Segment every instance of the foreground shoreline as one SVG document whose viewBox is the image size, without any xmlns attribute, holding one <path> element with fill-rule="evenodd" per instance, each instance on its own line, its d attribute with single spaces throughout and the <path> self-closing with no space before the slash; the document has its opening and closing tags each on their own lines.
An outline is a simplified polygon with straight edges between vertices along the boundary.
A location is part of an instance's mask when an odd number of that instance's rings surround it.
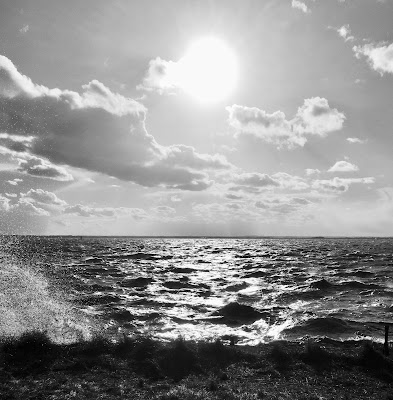
<svg viewBox="0 0 393 400">
<path fill-rule="evenodd" d="M 326 338 L 295 342 L 280 341 L 254 346 L 235 346 L 225 345 L 221 342 L 190 342 L 179 339 L 169 343 L 158 342 L 147 337 L 131 338 L 125 337 L 115 344 L 100 336 L 89 341 L 66 345 L 53 344 L 43 333 L 29 333 L 18 339 L 3 339 L 1 343 L 0 399 L 103 399 L 190 400 L 217 399 L 239 400 L 266 399 L 393 399 L 393 359 L 382 354 L 383 345 L 364 341 L 337 342 Z"/>
</svg>

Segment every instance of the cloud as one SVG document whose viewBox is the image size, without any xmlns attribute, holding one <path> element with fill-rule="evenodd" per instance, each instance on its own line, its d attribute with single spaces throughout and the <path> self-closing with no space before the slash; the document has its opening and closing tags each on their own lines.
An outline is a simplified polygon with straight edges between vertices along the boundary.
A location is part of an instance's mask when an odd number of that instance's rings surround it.
<svg viewBox="0 0 393 400">
<path fill-rule="evenodd" d="M 329 168 L 328 172 L 355 172 L 359 170 L 359 168 L 355 165 L 349 162 L 345 161 L 338 161 L 330 168 Z"/>
<path fill-rule="evenodd" d="M 8 211 L 10 208 L 10 199 L 6 197 L 5 197 L 0 194 L 0 211 Z"/>
<path fill-rule="evenodd" d="M 275 180 L 268 175 L 254 172 L 255 173 L 244 173 L 239 175 L 234 179 L 234 183 L 240 185 L 256 187 L 262 188 L 260 187 L 275 186 L 280 186 L 280 183 L 276 180 Z"/>
<path fill-rule="evenodd" d="M 160 95 L 165 94 L 176 93 L 179 89 L 179 85 L 178 81 L 176 77 L 178 73 L 178 66 L 176 62 L 170 61 L 166 61 L 158 57 L 157 58 L 149 61 L 149 66 L 141 84 L 137 86 L 137 90 L 144 90 L 150 92 L 156 92 L 160 94 Z"/>
<path fill-rule="evenodd" d="M 198 221 L 202 221 L 209 224 L 217 222 L 221 223 L 230 221 L 230 222 L 242 220 L 245 221 L 254 221 L 259 215 L 254 211 L 247 207 L 244 207 L 238 204 L 232 203 L 209 203 L 205 204 L 193 204 L 192 211 L 192 216 Z"/>
<path fill-rule="evenodd" d="M 374 177 L 357 178 L 340 178 L 336 177 L 329 180 L 315 180 L 312 184 L 312 188 L 317 190 L 329 192 L 337 192 L 335 193 L 345 192 L 348 190 L 350 185 L 355 184 L 372 184 L 376 181 Z"/>
<path fill-rule="evenodd" d="M 47 178 L 59 181 L 71 181 L 75 178 L 63 167 L 54 165 L 48 161 L 43 159 L 39 157 L 33 156 L 29 154 L 21 154 L 20 157 L 16 157 L 19 163 L 18 171 L 34 176 L 43 178 Z"/>
<path fill-rule="evenodd" d="M 380 73 L 380 75 L 384 75 L 384 73 L 393 73 L 393 43 L 389 45 L 381 44 L 368 44 L 361 46 L 354 46 L 353 49 L 357 58 L 366 57 L 369 64 L 372 69 Z"/>
<path fill-rule="evenodd" d="M 174 216 L 176 214 L 176 210 L 174 208 L 167 206 L 160 206 L 152 208 L 152 211 L 159 216 L 165 218 Z"/>
<path fill-rule="evenodd" d="M 279 172 L 272 175 L 272 178 L 276 180 L 280 183 L 281 188 L 293 191 L 303 191 L 309 189 L 309 185 L 303 178 L 283 172 Z"/>
<path fill-rule="evenodd" d="M 242 196 L 237 195 L 230 193 L 228 193 L 224 196 L 227 198 L 231 200 L 240 200 L 244 197 Z"/>
<path fill-rule="evenodd" d="M 283 198 L 267 198 L 262 201 L 258 201 L 255 203 L 255 207 L 261 209 L 274 213 L 279 214 L 284 214 L 282 215 L 293 213 L 313 203 L 311 201 L 305 198 L 296 197 L 290 198 L 285 197 Z"/>
<path fill-rule="evenodd" d="M 42 208 L 38 207 L 33 203 L 35 202 L 30 200 L 25 198 L 21 198 L 15 203 L 11 203 L 11 200 L 1 195 L 0 196 L 0 211 L 9 214 L 17 214 L 36 216 L 50 216 L 49 212 Z M 6 223 L 4 216 L 2 216 L 2 217 Z"/>
<path fill-rule="evenodd" d="M 147 218 L 147 214 L 143 209 L 137 208 L 129 208 L 121 207 L 117 208 L 111 207 L 92 207 L 84 205 L 78 204 L 72 206 L 68 206 L 64 208 L 64 214 L 72 214 L 83 217 L 111 217 L 109 218 L 118 217 L 131 217 L 137 220 Z"/>
<path fill-rule="evenodd" d="M 223 156 L 197 153 L 192 147 L 180 145 L 162 146 L 146 131 L 145 124 L 146 109 L 142 104 L 113 92 L 99 81 L 95 80 L 84 86 L 81 94 L 68 90 L 52 89 L 35 84 L 27 77 L 18 72 L 16 68 L 8 58 L 0 55 L 0 105 L 2 112 L 0 120 L 0 131 L 6 132 L 8 143 L 1 142 L 8 149 L 18 152 L 27 152 L 31 157 L 24 156 L 20 168 L 25 172 L 40 176 L 49 175 L 52 179 L 66 176 L 65 171 L 55 171 L 54 167 L 67 165 L 101 173 L 148 187 L 158 186 L 186 190 L 204 190 L 212 184 L 207 171 L 222 169 L 227 169 L 231 167 Z M 27 138 L 16 144 L 15 137 Z"/>
<path fill-rule="evenodd" d="M 330 107 L 328 102 L 325 98 L 317 97 L 305 99 L 304 104 L 298 110 L 293 124 L 294 130 L 295 130 L 302 134 L 306 134 L 324 136 L 331 132 L 337 131 L 342 129 L 345 118 L 345 115 L 337 110 Z"/>
<path fill-rule="evenodd" d="M 242 191 L 248 193 L 254 194 L 259 193 L 261 189 L 277 187 L 280 186 L 280 182 L 279 182 L 271 177 L 269 175 L 255 172 L 251 173 L 236 173 L 230 176 L 229 182 L 235 186 L 230 186 L 229 189 L 231 191 Z M 233 196 L 238 197 L 235 195 L 230 195 Z"/>
<path fill-rule="evenodd" d="M 280 148 L 283 147 L 292 148 L 296 146 L 304 146 L 308 139 L 307 136 L 318 136 L 323 137 L 332 132 L 341 130 L 345 119 L 345 115 L 336 109 L 330 107 L 327 99 L 316 97 L 304 100 L 304 104 L 299 108 L 295 116 L 292 120 L 287 120 L 285 114 L 281 111 L 277 111 L 270 114 L 255 107 L 249 107 L 238 105 L 234 105 L 225 107 L 229 114 L 228 123 L 238 131 L 236 135 L 251 135 L 265 141 L 276 145 Z"/>
<path fill-rule="evenodd" d="M 9 184 L 13 186 L 17 186 L 20 182 L 23 182 L 23 179 L 15 178 L 16 179 L 5 181 Z"/>
<path fill-rule="evenodd" d="M 27 193 L 23 193 L 21 194 L 21 198 L 47 205 L 61 206 L 65 206 L 68 204 L 63 200 L 59 199 L 54 193 L 40 189 L 30 189 Z"/>
<path fill-rule="evenodd" d="M 35 138 L 31 137 L 25 138 L 14 135 L 0 134 L 0 154 L 7 155 L 19 163 L 18 171 L 24 173 L 34 176 L 43 178 L 47 178 L 59 181 L 72 181 L 74 178 L 64 167 L 55 165 L 45 159 L 32 155 L 28 153 L 32 142 Z"/>
<path fill-rule="evenodd" d="M 354 36 L 351 35 L 351 31 L 349 25 L 347 24 L 335 29 L 337 30 L 336 31 L 339 35 L 339 36 L 343 38 L 345 42 L 352 41 L 356 40 L 355 39 Z"/>
<path fill-rule="evenodd" d="M 29 25 L 27 25 L 23 26 L 20 30 L 19 28 L 19 31 L 21 34 L 26 34 L 29 30 Z"/>
<path fill-rule="evenodd" d="M 354 137 L 350 137 L 346 139 L 348 142 L 353 143 L 363 144 L 367 142 L 367 140 L 363 140 L 359 138 Z"/>
<path fill-rule="evenodd" d="M 291 2 L 292 8 L 298 9 L 304 13 L 310 13 L 310 11 L 305 3 L 301 1 L 297 0 L 292 0 L 292 4 Z"/>
<path fill-rule="evenodd" d="M 321 171 L 318 169 L 311 169 L 309 168 L 305 170 L 307 176 L 315 175 L 320 173 Z"/>
<path fill-rule="evenodd" d="M 263 174 L 254 172 L 255 173 L 248 173 L 236 174 L 231 177 L 230 182 L 236 186 L 230 186 L 229 191 L 242 191 L 246 193 L 255 194 L 261 193 L 262 189 L 294 191 L 303 191 L 309 189 L 309 185 L 303 178 L 282 172 L 279 172 L 272 175 Z"/>
<path fill-rule="evenodd" d="M 0 133 L 0 154 L 11 154 L 11 155 L 22 152 L 25 152 L 29 150 L 34 139 L 34 136 L 24 136 L 12 135 L 5 133 Z"/>
</svg>

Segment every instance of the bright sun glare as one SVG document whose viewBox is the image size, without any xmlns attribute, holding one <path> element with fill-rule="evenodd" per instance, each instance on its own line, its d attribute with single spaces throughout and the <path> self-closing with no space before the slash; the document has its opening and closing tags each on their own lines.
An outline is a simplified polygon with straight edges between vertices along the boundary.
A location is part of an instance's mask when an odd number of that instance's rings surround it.
<svg viewBox="0 0 393 400">
<path fill-rule="evenodd" d="M 188 93 L 202 102 L 214 102 L 219 101 L 227 97 L 233 90 L 236 84 L 237 78 L 237 64 L 235 56 L 229 47 L 222 41 L 213 37 L 206 37 L 200 39 L 191 45 L 184 57 L 178 62 L 178 77 L 180 86 Z"/>
</svg>

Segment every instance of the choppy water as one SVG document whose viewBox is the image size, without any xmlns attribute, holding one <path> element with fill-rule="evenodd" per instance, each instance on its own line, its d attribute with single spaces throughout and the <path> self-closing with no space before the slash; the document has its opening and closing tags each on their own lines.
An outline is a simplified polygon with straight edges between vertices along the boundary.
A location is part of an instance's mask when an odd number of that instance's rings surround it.
<svg viewBox="0 0 393 400">
<path fill-rule="evenodd" d="M 87 336 L 90 326 L 99 326 L 111 335 L 148 332 L 158 338 L 167 339 L 179 336 L 196 339 L 234 336 L 242 343 L 254 343 L 280 338 L 296 339 L 308 335 L 326 336 L 343 339 L 371 337 L 382 339 L 382 329 L 376 323 L 382 321 L 393 321 L 393 239 L 376 238 L 330 239 L 319 238 L 299 239 L 202 239 L 33 237 L 0 237 L 0 334 L 16 334 L 31 328 L 46 330 L 56 338 L 65 335 L 69 337 Z"/>
</svg>

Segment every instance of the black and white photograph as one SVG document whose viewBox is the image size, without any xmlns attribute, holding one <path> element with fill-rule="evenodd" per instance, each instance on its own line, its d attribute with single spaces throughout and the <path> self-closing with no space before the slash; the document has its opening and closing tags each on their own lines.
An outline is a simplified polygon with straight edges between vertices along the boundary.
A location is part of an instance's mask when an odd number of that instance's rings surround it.
<svg viewBox="0 0 393 400">
<path fill-rule="evenodd" d="M 25 400 L 393 400 L 393 0 L 0 0 L 0 400 Z"/>
</svg>

